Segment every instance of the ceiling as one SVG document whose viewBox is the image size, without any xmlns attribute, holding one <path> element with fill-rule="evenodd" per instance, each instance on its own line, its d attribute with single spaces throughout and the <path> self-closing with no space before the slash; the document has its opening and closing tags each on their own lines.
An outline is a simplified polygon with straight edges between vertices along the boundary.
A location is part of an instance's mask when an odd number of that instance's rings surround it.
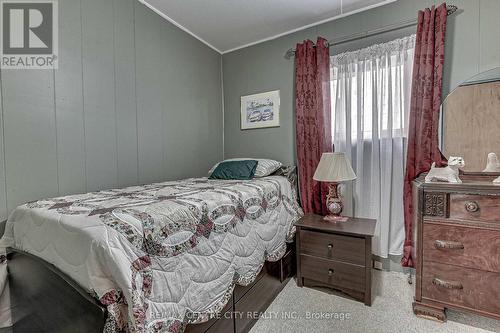
<svg viewBox="0 0 500 333">
<path fill-rule="evenodd" d="M 189 33 L 218 52 L 224 53 L 271 39 L 318 24 L 395 1 L 397 0 L 241 0 L 139 0 L 175 25 Z"/>
</svg>

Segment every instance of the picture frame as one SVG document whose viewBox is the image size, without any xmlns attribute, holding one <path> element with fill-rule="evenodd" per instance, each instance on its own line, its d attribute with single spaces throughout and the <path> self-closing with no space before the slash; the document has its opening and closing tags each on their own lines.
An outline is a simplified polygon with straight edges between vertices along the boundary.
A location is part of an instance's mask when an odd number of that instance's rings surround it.
<svg viewBox="0 0 500 333">
<path fill-rule="evenodd" d="M 279 127 L 280 125 L 279 113 L 280 109 L 280 90 L 279 90 L 243 96 L 241 96 L 241 130 L 275 127 Z"/>
</svg>

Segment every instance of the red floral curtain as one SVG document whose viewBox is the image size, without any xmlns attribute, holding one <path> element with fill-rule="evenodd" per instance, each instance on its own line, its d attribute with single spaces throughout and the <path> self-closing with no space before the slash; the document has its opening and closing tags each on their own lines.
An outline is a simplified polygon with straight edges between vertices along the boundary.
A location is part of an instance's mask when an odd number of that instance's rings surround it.
<svg viewBox="0 0 500 333">
<path fill-rule="evenodd" d="M 404 256 L 402 260 L 402 266 L 414 267 L 413 256 L 413 222 L 412 181 L 422 173 L 430 170 L 432 162 L 436 162 L 439 167 L 447 162 L 438 148 L 438 137 L 439 115 L 442 92 L 442 78 L 445 48 L 445 38 L 447 14 L 446 4 L 444 3 L 436 8 L 426 9 L 418 13 L 418 21 L 413 72 L 413 83 L 412 87 L 409 126 L 408 148 L 404 189 L 404 208 L 406 237 L 404 247 Z"/>
<path fill-rule="evenodd" d="M 302 43 L 297 44 L 295 55 L 295 99 L 296 121 L 296 138 L 300 194 L 302 206 L 305 212 L 326 215 L 327 211 L 325 204 L 325 200 L 328 189 L 326 184 L 313 181 L 313 175 L 323 152 L 332 152 L 331 125 L 330 76 L 330 66 L 329 49 L 325 38 L 318 38 L 315 47 L 312 41 L 307 40 Z"/>
</svg>

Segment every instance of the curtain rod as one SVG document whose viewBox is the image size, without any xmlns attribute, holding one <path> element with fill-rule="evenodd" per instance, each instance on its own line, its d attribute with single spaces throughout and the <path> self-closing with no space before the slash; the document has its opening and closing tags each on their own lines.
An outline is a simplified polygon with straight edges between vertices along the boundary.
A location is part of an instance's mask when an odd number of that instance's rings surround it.
<svg viewBox="0 0 500 333">
<path fill-rule="evenodd" d="M 327 46 L 330 47 L 341 44 L 354 41 L 365 38 L 405 28 L 416 25 L 419 21 L 416 19 L 389 25 L 378 29 L 371 30 L 371 31 L 354 34 L 337 40 L 331 40 L 327 42 Z M 458 10 L 458 7 L 454 5 L 447 5 L 447 14 L 448 16 L 454 13 Z M 295 48 L 291 48 L 287 50 L 284 57 L 287 59 L 289 59 L 295 55 Z"/>
</svg>

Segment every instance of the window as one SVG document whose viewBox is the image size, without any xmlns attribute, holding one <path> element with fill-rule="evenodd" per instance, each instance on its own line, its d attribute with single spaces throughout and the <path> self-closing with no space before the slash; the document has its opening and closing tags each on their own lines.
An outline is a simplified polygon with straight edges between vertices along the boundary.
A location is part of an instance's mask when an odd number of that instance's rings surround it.
<svg viewBox="0 0 500 333">
<path fill-rule="evenodd" d="M 331 61 L 332 131 L 336 151 L 344 151 L 350 158 L 358 178 L 353 186 L 348 187 L 346 194 L 346 206 L 351 206 L 351 210 L 356 216 L 376 218 L 378 222 L 374 244 L 374 253 L 385 258 L 390 254 L 401 256 L 404 240 L 403 197 L 403 185 L 408 126 L 415 35 L 385 43 L 374 45 L 364 49 L 332 56 Z"/>
</svg>

